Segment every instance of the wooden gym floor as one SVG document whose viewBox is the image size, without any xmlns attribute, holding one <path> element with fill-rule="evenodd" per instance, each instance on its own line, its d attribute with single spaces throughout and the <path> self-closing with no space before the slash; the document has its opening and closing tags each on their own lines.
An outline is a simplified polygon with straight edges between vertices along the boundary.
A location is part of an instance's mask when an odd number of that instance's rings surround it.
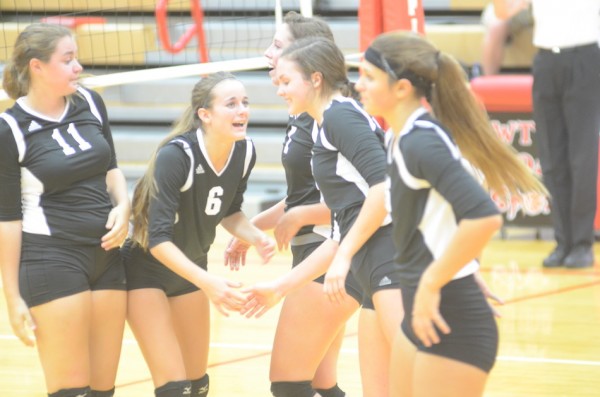
<svg viewBox="0 0 600 397">
<path fill-rule="evenodd" d="M 493 291 L 505 299 L 505 305 L 499 308 L 503 317 L 498 320 L 501 341 L 498 360 L 488 382 L 485 397 L 583 397 L 600 396 L 600 267 L 578 270 L 544 270 L 539 263 L 552 248 L 552 242 L 521 234 L 516 237 L 493 240 L 482 257 L 482 272 Z M 260 319 L 246 319 L 238 315 L 224 317 L 213 310 L 212 339 L 209 369 L 212 397 L 270 396 L 268 379 L 269 353 L 278 313 L 278 306 Z M 0 397 L 46 397 L 43 377 L 35 349 L 25 347 L 13 336 L 8 323 L 4 299 L 0 299 Z M 116 388 L 116 397 L 153 397 L 153 388 L 146 365 L 130 331 L 126 330 Z M 248 284 L 276 277 L 289 269 L 290 257 L 288 253 L 278 254 L 269 265 L 259 265 L 254 252 L 249 253 L 249 263 L 241 272 L 231 273 L 222 265 L 222 252 L 228 237 L 221 229 L 212 250 L 209 271 L 225 275 Z M 350 397 L 359 397 L 361 393 L 358 368 L 356 315 L 347 325 L 346 336 L 339 361 L 339 383 Z M 595 245 L 596 258 L 600 258 L 600 246 Z"/>
</svg>

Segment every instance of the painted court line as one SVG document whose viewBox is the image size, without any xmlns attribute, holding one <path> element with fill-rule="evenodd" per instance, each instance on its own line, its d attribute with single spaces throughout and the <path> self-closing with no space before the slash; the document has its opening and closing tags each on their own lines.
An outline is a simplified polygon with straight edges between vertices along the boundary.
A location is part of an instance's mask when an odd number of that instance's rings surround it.
<svg viewBox="0 0 600 397">
<path fill-rule="evenodd" d="M 210 344 L 211 348 L 218 348 L 236 350 L 242 350 L 260 352 L 259 354 L 254 354 L 223 362 L 212 363 L 208 366 L 213 367 L 260 357 L 266 355 L 270 354 L 272 345 L 248 344 L 225 343 L 219 342 L 214 342 Z M 504 356 L 498 356 L 497 361 L 529 363 L 572 365 L 586 366 L 600 366 L 600 361 L 564 359 L 535 357 Z M 357 348 L 342 348 L 340 353 L 351 354 L 358 354 Z M 0 340 L 17 340 L 16 336 L 10 335 L 0 335 Z M 128 338 L 124 340 L 124 344 L 130 345 L 137 344 L 134 339 Z M 355 334 L 346 336 L 357 336 Z"/>
</svg>

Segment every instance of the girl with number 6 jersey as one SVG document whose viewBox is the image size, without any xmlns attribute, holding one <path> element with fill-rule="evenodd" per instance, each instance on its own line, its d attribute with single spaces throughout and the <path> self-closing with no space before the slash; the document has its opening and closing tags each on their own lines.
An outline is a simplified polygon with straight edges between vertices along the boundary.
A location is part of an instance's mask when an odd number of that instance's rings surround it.
<svg viewBox="0 0 600 397">
<path fill-rule="evenodd" d="M 265 262 L 274 254 L 275 244 L 264 233 L 253 226 L 241 211 L 243 196 L 256 155 L 252 141 L 246 138 L 249 109 L 245 86 L 230 73 L 221 72 L 202 78 L 193 88 L 190 106 L 171 132 L 160 145 L 145 174 L 136 186 L 133 199 L 133 235 L 122 248 L 128 282 L 128 320 L 151 372 L 157 397 L 190 396 L 207 396 L 209 387 L 207 370 L 210 324 L 209 299 L 222 314 L 241 310 L 247 298 L 237 289 L 240 284 L 207 273 L 207 255 L 219 223 L 234 235 L 254 245 Z"/>
</svg>

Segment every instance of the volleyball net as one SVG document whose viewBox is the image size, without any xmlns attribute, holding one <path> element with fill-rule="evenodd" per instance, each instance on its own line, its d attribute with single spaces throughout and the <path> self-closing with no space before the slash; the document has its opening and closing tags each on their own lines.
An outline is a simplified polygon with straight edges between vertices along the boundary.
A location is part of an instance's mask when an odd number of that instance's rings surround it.
<svg viewBox="0 0 600 397">
<path fill-rule="evenodd" d="M 212 62 L 261 56 L 271 39 L 278 19 L 287 10 L 299 11 L 308 16 L 312 14 L 311 2 L 303 0 L 76 0 L 0 0 L 0 63 L 9 58 L 17 35 L 28 25 L 34 22 L 47 22 L 61 24 L 72 29 L 77 40 L 80 61 L 86 68 L 115 70 L 140 69 L 205 62 Z"/>
</svg>

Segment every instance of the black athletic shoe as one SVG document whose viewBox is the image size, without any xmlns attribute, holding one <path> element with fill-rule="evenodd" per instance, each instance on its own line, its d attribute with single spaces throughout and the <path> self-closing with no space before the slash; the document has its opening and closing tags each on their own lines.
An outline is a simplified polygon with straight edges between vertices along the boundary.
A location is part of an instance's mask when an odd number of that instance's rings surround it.
<svg viewBox="0 0 600 397">
<path fill-rule="evenodd" d="M 570 268 L 585 268 L 593 266 L 594 262 L 594 255 L 591 248 L 587 247 L 575 247 L 564 260 L 565 267 Z"/>
<path fill-rule="evenodd" d="M 543 261 L 543 268 L 555 268 L 560 267 L 564 265 L 564 261 L 567 256 L 568 252 L 567 250 L 561 247 L 556 247 L 554 251 L 546 258 Z"/>
</svg>

